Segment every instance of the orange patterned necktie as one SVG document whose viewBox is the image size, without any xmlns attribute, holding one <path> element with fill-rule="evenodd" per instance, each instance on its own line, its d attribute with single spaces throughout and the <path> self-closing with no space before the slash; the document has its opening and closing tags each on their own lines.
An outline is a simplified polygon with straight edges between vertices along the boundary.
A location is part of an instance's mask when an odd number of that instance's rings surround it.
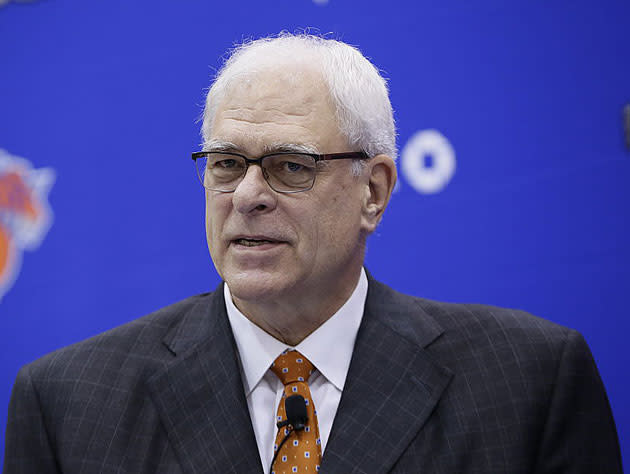
<svg viewBox="0 0 630 474">
<path fill-rule="evenodd" d="M 313 364 L 298 352 L 293 350 L 283 352 L 272 364 L 271 369 L 279 378 L 284 385 L 284 392 L 277 411 L 277 418 L 279 422 L 286 419 L 285 404 L 285 398 L 294 395 L 301 395 L 306 403 L 308 421 L 303 430 L 293 432 L 282 446 L 272 466 L 272 474 L 314 473 L 319 471 L 321 460 L 321 444 L 316 414 L 308 383 L 309 376 L 314 370 Z M 278 430 L 274 447 L 274 455 L 282 441 L 289 432 L 289 427 L 285 427 Z"/>
</svg>

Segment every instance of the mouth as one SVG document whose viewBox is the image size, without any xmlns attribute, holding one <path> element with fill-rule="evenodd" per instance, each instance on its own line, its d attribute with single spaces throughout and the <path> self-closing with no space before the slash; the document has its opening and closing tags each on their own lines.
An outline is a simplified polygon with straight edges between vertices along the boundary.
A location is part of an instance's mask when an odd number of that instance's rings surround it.
<svg viewBox="0 0 630 474">
<path fill-rule="evenodd" d="M 280 244 L 284 243 L 284 242 L 265 236 L 250 236 L 245 237 L 239 237 L 232 240 L 231 243 L 238 246 L 249 247 L 255 247 L 268 246 Z"/>
<path fill-rule="evenodd" d="M 242 245 L 248 247 L 254 247 L 269 244 L 279 243 L 278 241 L 274 241 L 262 239 L 258 239 L 240 238 L 242 239 L 237 239 L 233 241 L 234 243 L 238 245 Z"/>
</svg>

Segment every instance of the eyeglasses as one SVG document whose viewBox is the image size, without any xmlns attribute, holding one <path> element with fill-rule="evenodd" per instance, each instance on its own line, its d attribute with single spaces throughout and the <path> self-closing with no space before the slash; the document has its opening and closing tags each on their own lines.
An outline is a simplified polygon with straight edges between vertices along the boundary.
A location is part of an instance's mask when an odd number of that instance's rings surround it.
<svg viewBox="0 0 630 474">
<path fill-rule="evenodd" d="M 295 193 L 310 190 L 314 185 L 316 174 L 317 162 L 329 160 L 348 159 L 357 159 L 364 160 L 370 158 L 365 152 L 351 152 L 327 154 L 315 154 L 292 152 L 279 152 L 265 155 L 257 159 L 251 159 L 237 153 L 229 152 L 192 152 L 192 158 L 195 163 L 199 180 L 206 189 L 221 192 L 233 192 L 242 180 L 245 175 L 250 164 L 258 164 L 261 168 L 265 180 L 274 191 L 282 193 Z"/>
</svg>

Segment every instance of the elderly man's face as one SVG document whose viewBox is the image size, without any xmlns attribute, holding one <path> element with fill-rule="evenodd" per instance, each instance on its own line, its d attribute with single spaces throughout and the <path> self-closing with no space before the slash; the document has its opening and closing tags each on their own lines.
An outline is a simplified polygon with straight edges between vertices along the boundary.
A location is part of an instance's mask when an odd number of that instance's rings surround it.
<svg viewBox="0 0 630 474">
<path fill-rule="evenodd" d="M 292 194 L 281 194 L 273 191 L 265 181 L 260 166 L 250 165 L 246 175 L 233 193 L 206 191 L 206 232 L 211 255 L 218 272 L 227 283 L 234 297 L 246 301 L 256 301 L 306 298 L 332 287 L 355 283 L 363 256 L 362 243 L 366 233 L 361 219 L 368 178 L 352 176 L 350 159 L 319 164 L 314 186 L 311 190 Z M 351 151 L 345 138 L 340 134 L 327 90 L 318 74 L 310 70 L 297 69 L 281 73 L 270 71 L 238 82 L 219 105 L 212 130 L 212 139 L 235 144 L 239 152 L 251 158 L 256 158 L 283 145 L 296 144 L 314 146 L 320 154 Z"/>
</svg>

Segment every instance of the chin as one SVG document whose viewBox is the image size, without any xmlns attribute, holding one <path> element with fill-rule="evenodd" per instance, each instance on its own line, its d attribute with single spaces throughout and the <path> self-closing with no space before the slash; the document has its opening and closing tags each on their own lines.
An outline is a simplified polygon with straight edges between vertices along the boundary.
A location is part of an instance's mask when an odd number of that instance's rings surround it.
<svg viewBox="0 0 630 474">
<path fill-rule="evenodd" d="M 233 297 L 245 301 L 254 301 L 261 302 L 268 299 L 276 298 L 293 285 L 288 284 L 286 272 L 280 275 L 276 272 L 270 272 L 259 269 L 252 269 L 238 272 L 226 272 L 224 279 L 228 286 Z"/>
</svg>

